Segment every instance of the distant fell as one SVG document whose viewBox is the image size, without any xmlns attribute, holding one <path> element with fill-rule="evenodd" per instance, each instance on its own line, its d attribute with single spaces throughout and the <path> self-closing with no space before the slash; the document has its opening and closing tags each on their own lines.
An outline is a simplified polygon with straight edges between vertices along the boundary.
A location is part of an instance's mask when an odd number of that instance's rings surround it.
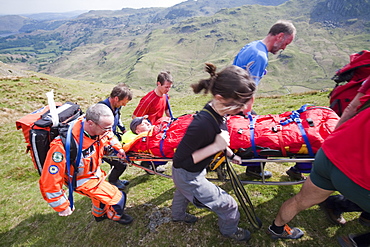
<svg viewBox="0 0 370 247">
<path fill-rule="evenodd" d="M 208 0 L 188 0 L 168 8 L 140 8 L 142 9 L 124 8 L 121 10 L 113 10 L 89 11 L 81 10 L 59 13 L 42 13 L 19 15 L 6 15 L 0 16 L 0 35 L 8 35 L 29 32 L 37 30 L 53 30 L 57 28 L 68 21 L 65 21 L 80 16 L 81 19 L 107 16 L 125 18 L 128 23 L 133 24 L 154 23 L 163 22 L 164 20 L 169 21 L 173 24 L 173 20 L 178 20 L 198 16 L 211 15 L 223 8 L 230 8 L 245 5 L 255 4 L 276 6 L 289 0 L 216 0 L 212 1 Z"/>
<path fill-rule="evenodd" d="M 39 21 L 56 20 L 62 20 L 74 18 L 88 11 L 84 10 L 76 10 L 74 11 L 64 12 L 60 13 L 48 12 L 41 13 L 29 14 L 21 15 L 31 19 Z"/>
<path fill-rule="evenodd" d="M 124 82 L 141 90 L 150 90 L 159 71 L 170 70 L 175 78 L 174 91 L 189 92 L 189 84 L 207 76 L 203 70 L 204 62 L 212 62 L 219 68 L 230 65 L 237 52 L 247 43 L 264 37 L 273 23 L 280 19 L 292 20 L 297 29 L 297 37 L 284 52 L 274 55 L 270 54 L 268 73 L 263 79 L 259 89 L 260 94 L 281 94 L 319 90 L 325 90 L 333 85 L 331 79 L 335 72 L 348 62 L 349 54 L 368 48 L 370 39 L 370 21 L 366 18 L 362 18 L 360 0 L 346 1 L 342 4 L 324 0 L 257 1 L 231 1 L 189 0 L 169 8 L 124 9 L 117 11 L 90 11 L 63 23 L 56 23 L 52 30 L 37 30 L 0 39 L 0 60 L 7 63 L 24 63 L 32 70 L 49 74 L 64 78 L 110 83 Z M 336 18 L 338 10 L 346 10 L 341 12 L 341 19 Z M 327 8 L 331 14 L 317 11 Z M 352 18 L 354 13 L 358 13 L 359 18 Z M 280 3 L 276 6 L 262 4 Z"/>
</svg>

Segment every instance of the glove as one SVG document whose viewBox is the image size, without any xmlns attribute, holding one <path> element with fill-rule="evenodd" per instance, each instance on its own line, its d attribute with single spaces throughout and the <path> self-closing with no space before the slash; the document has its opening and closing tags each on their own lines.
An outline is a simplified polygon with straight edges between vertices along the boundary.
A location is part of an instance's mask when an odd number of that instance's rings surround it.
<svg viewBox="0 0 370 247">
<path fill-rule="evenodd" d="M 61 212 L 58 212 L 58 215 L 61 216 L 68 216 L 72 214 L 75 209 L 74 205 L 72 210 L 69 206 L 66 210 L 65 210 Z"/>
</svg>

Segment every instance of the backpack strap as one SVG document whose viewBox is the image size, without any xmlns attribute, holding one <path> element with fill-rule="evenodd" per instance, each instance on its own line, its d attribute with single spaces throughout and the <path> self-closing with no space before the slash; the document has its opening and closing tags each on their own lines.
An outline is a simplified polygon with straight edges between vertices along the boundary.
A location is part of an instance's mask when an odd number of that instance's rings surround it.
<svg viewBox="0 0 370 247">
<path fill-rule="evenodd" d="M 73 153 L 77 153 L 77 159 L 75 155 L 75 158 L 71 163 L 71 144 L 76 142 L 72 141 L 73 136 L 72 135 L 72 131 L 74 124 L 70 124 L 69 128 L 68 129 L 66 141 L 65 145 L 66 157 L 66 162 L 68 178 L 69 198 L 70 204 L 70 208 L 73 209 L 73 203 L 74 205 L 73 196 L 73 192 L 76 187 L 76 179 L 78 172 L 78 168 L 81 158 L 82 152 L 82 148 L 84 132 L 84 119 L 81 123 L 81 126 L 79 140 L 79 145 L 77 151 Z M 73 175 L 71 175 L 71 165 L 73 165 L 74 169 Z M 75 143 L 75 148 L 73 149 L 72 150 L 76 150 L 76 145 Z"/>
<path fill-rule="evenodd" d="M 166 102 L 168 106 L 169 111 L 171 119 L 173 119 L 173 115 L 169 101 L 169 97 L 167 93 L 166 95 Z"/>
<path fill-rule="evenodd" d="M 370 107 L 370 99 L 369 99 L 358 109 L 356 114 L 357 114 L 362 111 Z"/>
<path fill-rule="evenodd" d="M 126 129 L 124 125 L 122 124 L 121 119 L 121 108 L 122 106 L 118 108 L 115 110 L 113 110 L 113 108 L 110 104 L 108 99 L 105 100 L 97 102 L 99 103 L 97 104 L 103 104 L 109 107 L 111 110 L 114 116 L 115 120 L 115 122 L 117 118 L 118 120 L 116 127 L 116 128 L 113 129 L 113 132 L 119 141 L 123 141 L 122 140 L 121 134 L 122 135 L 125 133 Z M 117 130 L 119 129 L 120 131 Z M 115 115 L 116 114 L 118 115 Z"/>
</svg>

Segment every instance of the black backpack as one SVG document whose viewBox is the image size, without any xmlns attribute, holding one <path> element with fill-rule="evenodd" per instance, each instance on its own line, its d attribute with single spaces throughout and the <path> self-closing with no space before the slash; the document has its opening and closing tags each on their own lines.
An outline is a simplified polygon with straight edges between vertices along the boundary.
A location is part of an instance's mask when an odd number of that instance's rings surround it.
<svg viewBox="0 0 370 247">
<path fill-rule="evenodd" d="M 16 125 L 17 129 L 22 129 L 27 145 L 27 152 L 30 152 L 34 165 L 40 175 L 41 174 L 50 144 L 57 136 L 60 136 L 64 145 L 66 144 L 67 132 L 71 122 L 75 120 L 83 114 L 83 113 L 79 105 L 67 101 L 64 105 L 58 104 L 57 111 L 59 118 L 59 125 L 54 128 L 51 117 L 49 107 L 45 106 L 27 115 L 16 121 Z M 71 164 L 73 164 L 77 155 L 77 145 L 75 141 L 71 140 L 70 156 Z"/>
</svg>

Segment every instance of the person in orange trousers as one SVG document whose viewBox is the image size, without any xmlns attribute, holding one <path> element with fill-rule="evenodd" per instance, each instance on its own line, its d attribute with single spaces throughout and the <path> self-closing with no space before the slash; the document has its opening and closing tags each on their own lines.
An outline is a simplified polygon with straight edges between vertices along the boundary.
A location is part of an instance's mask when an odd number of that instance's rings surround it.
<svg viewBox="0 0 370 247">
<path fill-rule="evenodd" d="M 117 138 L 113 135 L 112 128 L 114 118 L 111 110 L 105 104 L 96 104 L 88 108 L 85 116 L 82 116 L 73 123 L 72 130 L 73 141 L 76 142 L 76 146 L 82 145 L 80 157 L 80 161 L 76 161 L 77 167 L 76 175 L 73 183 L 70 178 L 74 172 L 74 166 L 67 170 L 66 161 L 66 150 L 64 145 L 60 136 L 54 139 L 51 143 L 39 182 L 40 190 L 43 197 L 54 210 L 58 212 L 59 216 L 68 216 L 72 214 L 74 210 L 71 200 L 66 194 L 63 185 L 69 185 L 74 184 L 73 190 L 92 199 L 92 213 L 97 222 L 108 218 L 121 224 L 130 224 L 133 220 L 132 216 L 124 213 L 126 201 L 126 194 L 105 180 L 106 176 L 105 172 L 100 168 L 104 151 L 104 147 L 111 146 L 118 152 L 118 157 L 122 158 L 126 157 L 121 145 Z"/>
</svg>

